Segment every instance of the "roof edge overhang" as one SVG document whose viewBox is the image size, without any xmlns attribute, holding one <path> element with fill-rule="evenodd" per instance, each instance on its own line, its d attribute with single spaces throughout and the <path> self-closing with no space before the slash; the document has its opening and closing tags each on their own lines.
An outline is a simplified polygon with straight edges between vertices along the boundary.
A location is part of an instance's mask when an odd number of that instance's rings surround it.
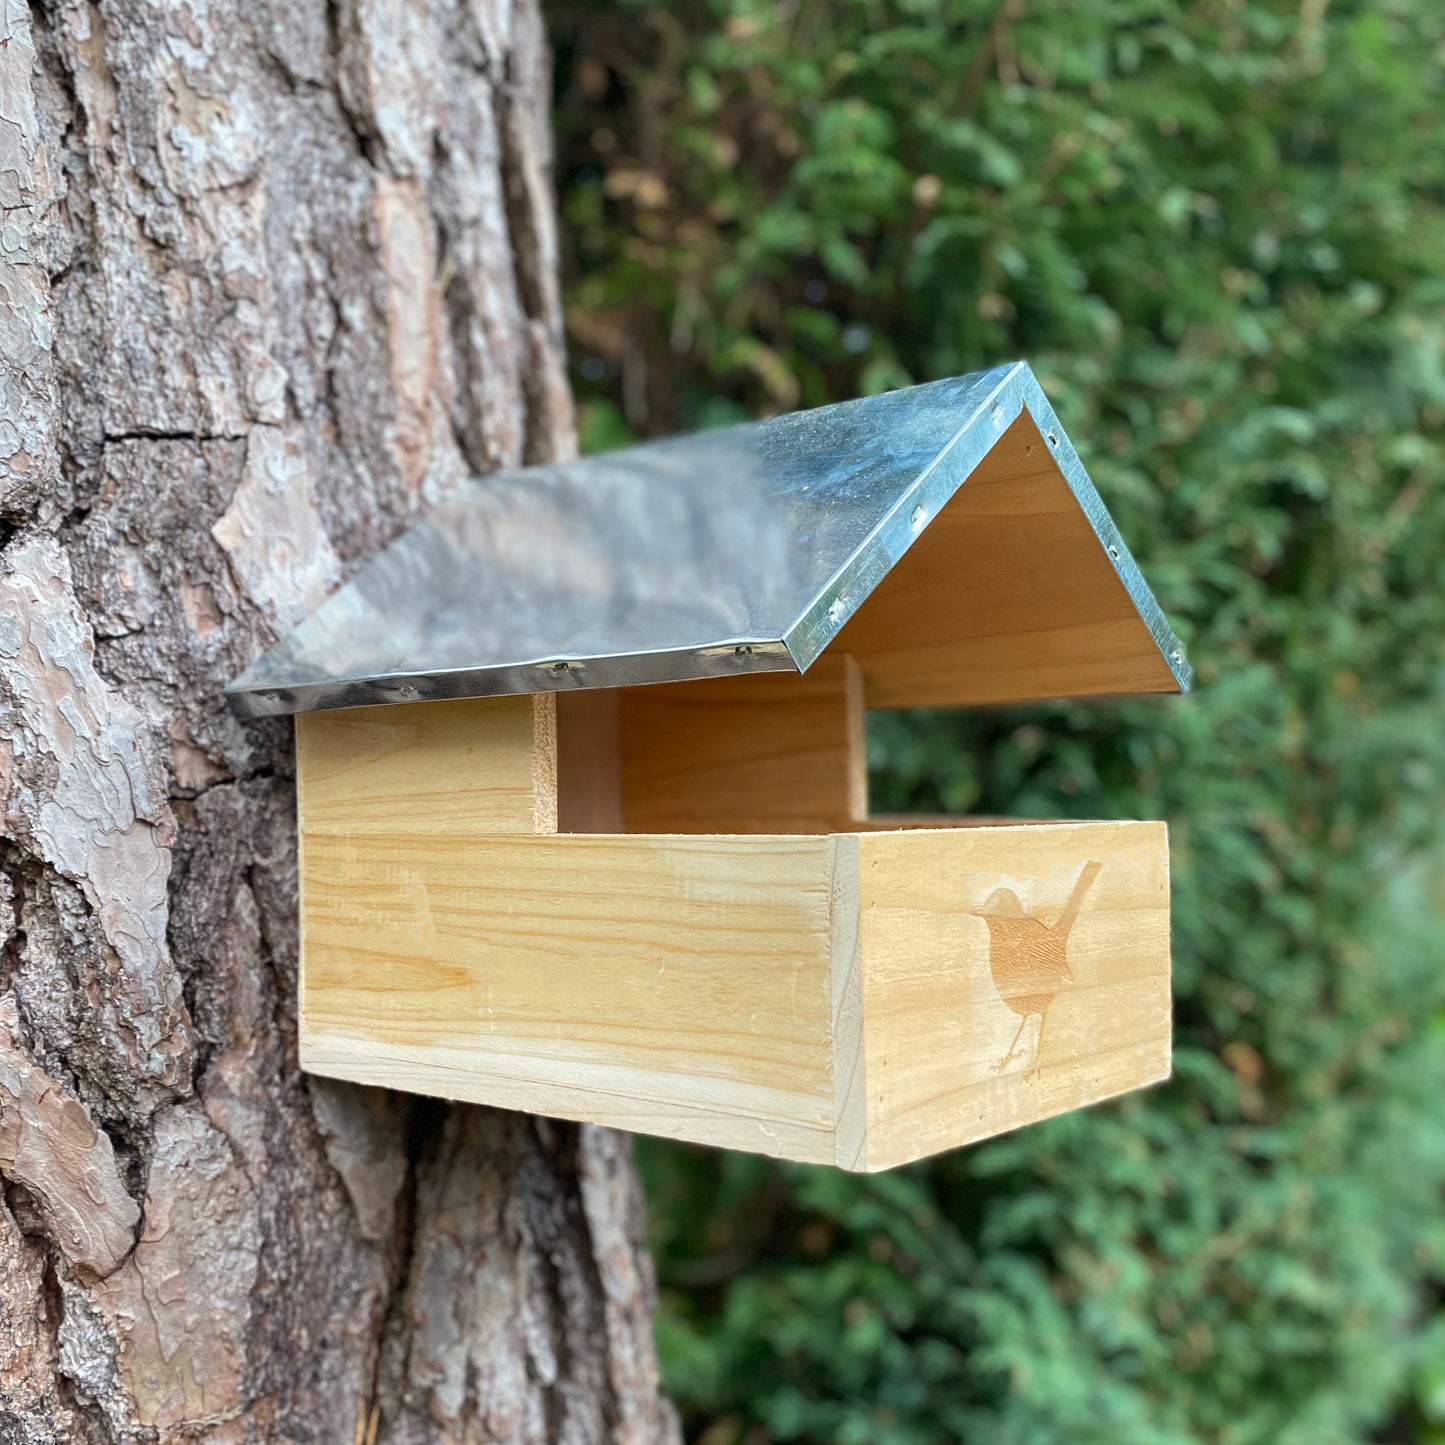
<svg viewBox="0 0 1445 1445">
<path fill-rule="evenodd" d="M 782 638 L 739 638 L 704 647 L 631 652 L 619 654 L 537 658 L 504 665 L 436 671 L 395 671 L 383 677 L 336 678 L 278 688 L 253 685 L 245 672 L 224 690 L 235 715 L 247 720 L 321 710 L 411 702 L 529 694 L 686 681 L 771 671 L 802 672 Z"/>
</svg>

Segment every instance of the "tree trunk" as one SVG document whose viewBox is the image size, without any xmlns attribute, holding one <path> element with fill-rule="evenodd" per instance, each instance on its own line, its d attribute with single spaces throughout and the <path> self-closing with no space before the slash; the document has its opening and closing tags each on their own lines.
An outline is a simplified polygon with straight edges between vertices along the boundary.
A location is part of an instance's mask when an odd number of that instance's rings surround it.
<svg viewBox="0 0 1445 1445">
<path fill-rule="evenodd" d="M 296 896 L 289 725 L 240 726 L 220 702 L 222 684 L 371 552 L 468 473 L 557 455 L 571 444 L 550 217 L 546 49 L 534 0 L 32 0 L 0 0 L 0 795 L 0 1176 L 0 1441 L 654 1441 L 677 1433 L 658 1392 L 638 1194 L 625 1142 L 604 1132 L 336 1085 L 297 1072 L 295 1013 Z"/>
</svg>

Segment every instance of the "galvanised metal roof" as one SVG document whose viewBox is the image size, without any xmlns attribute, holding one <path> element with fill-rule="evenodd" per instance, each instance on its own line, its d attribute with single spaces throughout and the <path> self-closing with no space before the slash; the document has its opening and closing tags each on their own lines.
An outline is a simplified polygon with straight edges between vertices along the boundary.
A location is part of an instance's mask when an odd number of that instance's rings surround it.
<svg viewBox="0 0 1445 1445">
<path fill-rule="evenodd" d="M 1010 427 L 1026 414 L 1036 426 L 1120 587 L 1126 626 L 1136 615 L 1148 657 L 1118 685 L 1102 675 L 1094 687 L 1076 656 L 1068 688 L 1087 691 L 1183 691 L 1191 676 L 1184 654 L 1027 364 L 1016 364 L 763 421 L 475 479 L 381 552 L 226 690 L 241 717 L 260 717 L 334 707 L 676 681 L 765 670 L 807 670 L 911 549 L 926 544 L 929 528 Z M 1029 587 L 1049 588 L 1043 551 L 1036 564 L 1016 548 L 1007 566 L 1042 569 Z M 963 687 L 961 700 L 1006 694 Z M 967 586 L 969 559 L 959 558 L 958 583 Z"/>
</svg>

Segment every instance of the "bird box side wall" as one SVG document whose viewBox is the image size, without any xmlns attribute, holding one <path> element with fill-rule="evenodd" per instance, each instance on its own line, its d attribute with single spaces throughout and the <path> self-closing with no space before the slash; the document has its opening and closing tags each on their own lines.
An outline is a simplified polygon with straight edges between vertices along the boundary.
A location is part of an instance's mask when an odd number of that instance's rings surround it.
<svg viewBox="0 0 1445 1445">
<path fill-rule="evenodd" d="M 1171 1026 L 1168 854 L 1166 825 L 1154 822 L 1115 822 L 858 834 L 858 923 L 853 962 L 835 958 L 835 967 L 853 969 L 860 1026 L 852 1035 L 861 1056 L 837 1060 L 836 1078 L 854 1094 L 848 1110 L 840 1110 L 839 1164 L 878 1170 L 971 1142 L 1164 1079 L 1170 1072 Z M 844 1148 L 845 1116 L 851 1120 L 852 1148 Z"/>
<path fill-rule="evenodd" d="M 834 1161 L 834 1120 L 830 1006 L 831 840 L 820 837 L 483 836 L 440 828 L 406 834 L 324 832 L 304 837 L 300 1051 L 303 1068 L 321 1075 L 816 1162 Z"/>
</svg>

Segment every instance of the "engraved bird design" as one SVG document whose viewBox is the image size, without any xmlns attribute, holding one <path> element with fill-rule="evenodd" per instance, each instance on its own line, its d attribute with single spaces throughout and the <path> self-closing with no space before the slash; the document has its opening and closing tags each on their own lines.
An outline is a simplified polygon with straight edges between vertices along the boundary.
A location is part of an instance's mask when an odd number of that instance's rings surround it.
<svg viewBox="0 0 1445 1445">
<path fill-rule="evenodd" d="M 1026 1076 L 1037 1077 L 1044 1029 L 1050 1005 L 1073 979 L 1067 956 L 1068 939 L 1087 895 L 1103 866 L 1094 860 L 1086 863 L 1058 920 L 1050 926 L 1026 912 L 1016 893 L 1003 887 L 992 892 L 979 912 L 989 932 L 989 967 L 997 991 L 1010 1010 L 1021 1018 L 1011 1045 L 992 1072 L 1001 1072 L 1023 1052 L 1017 1048 L 1030 1019 L 1038 1017 L 1039 1027 L 1033 1050 L 1033 1066 Z"/>
</svg>

